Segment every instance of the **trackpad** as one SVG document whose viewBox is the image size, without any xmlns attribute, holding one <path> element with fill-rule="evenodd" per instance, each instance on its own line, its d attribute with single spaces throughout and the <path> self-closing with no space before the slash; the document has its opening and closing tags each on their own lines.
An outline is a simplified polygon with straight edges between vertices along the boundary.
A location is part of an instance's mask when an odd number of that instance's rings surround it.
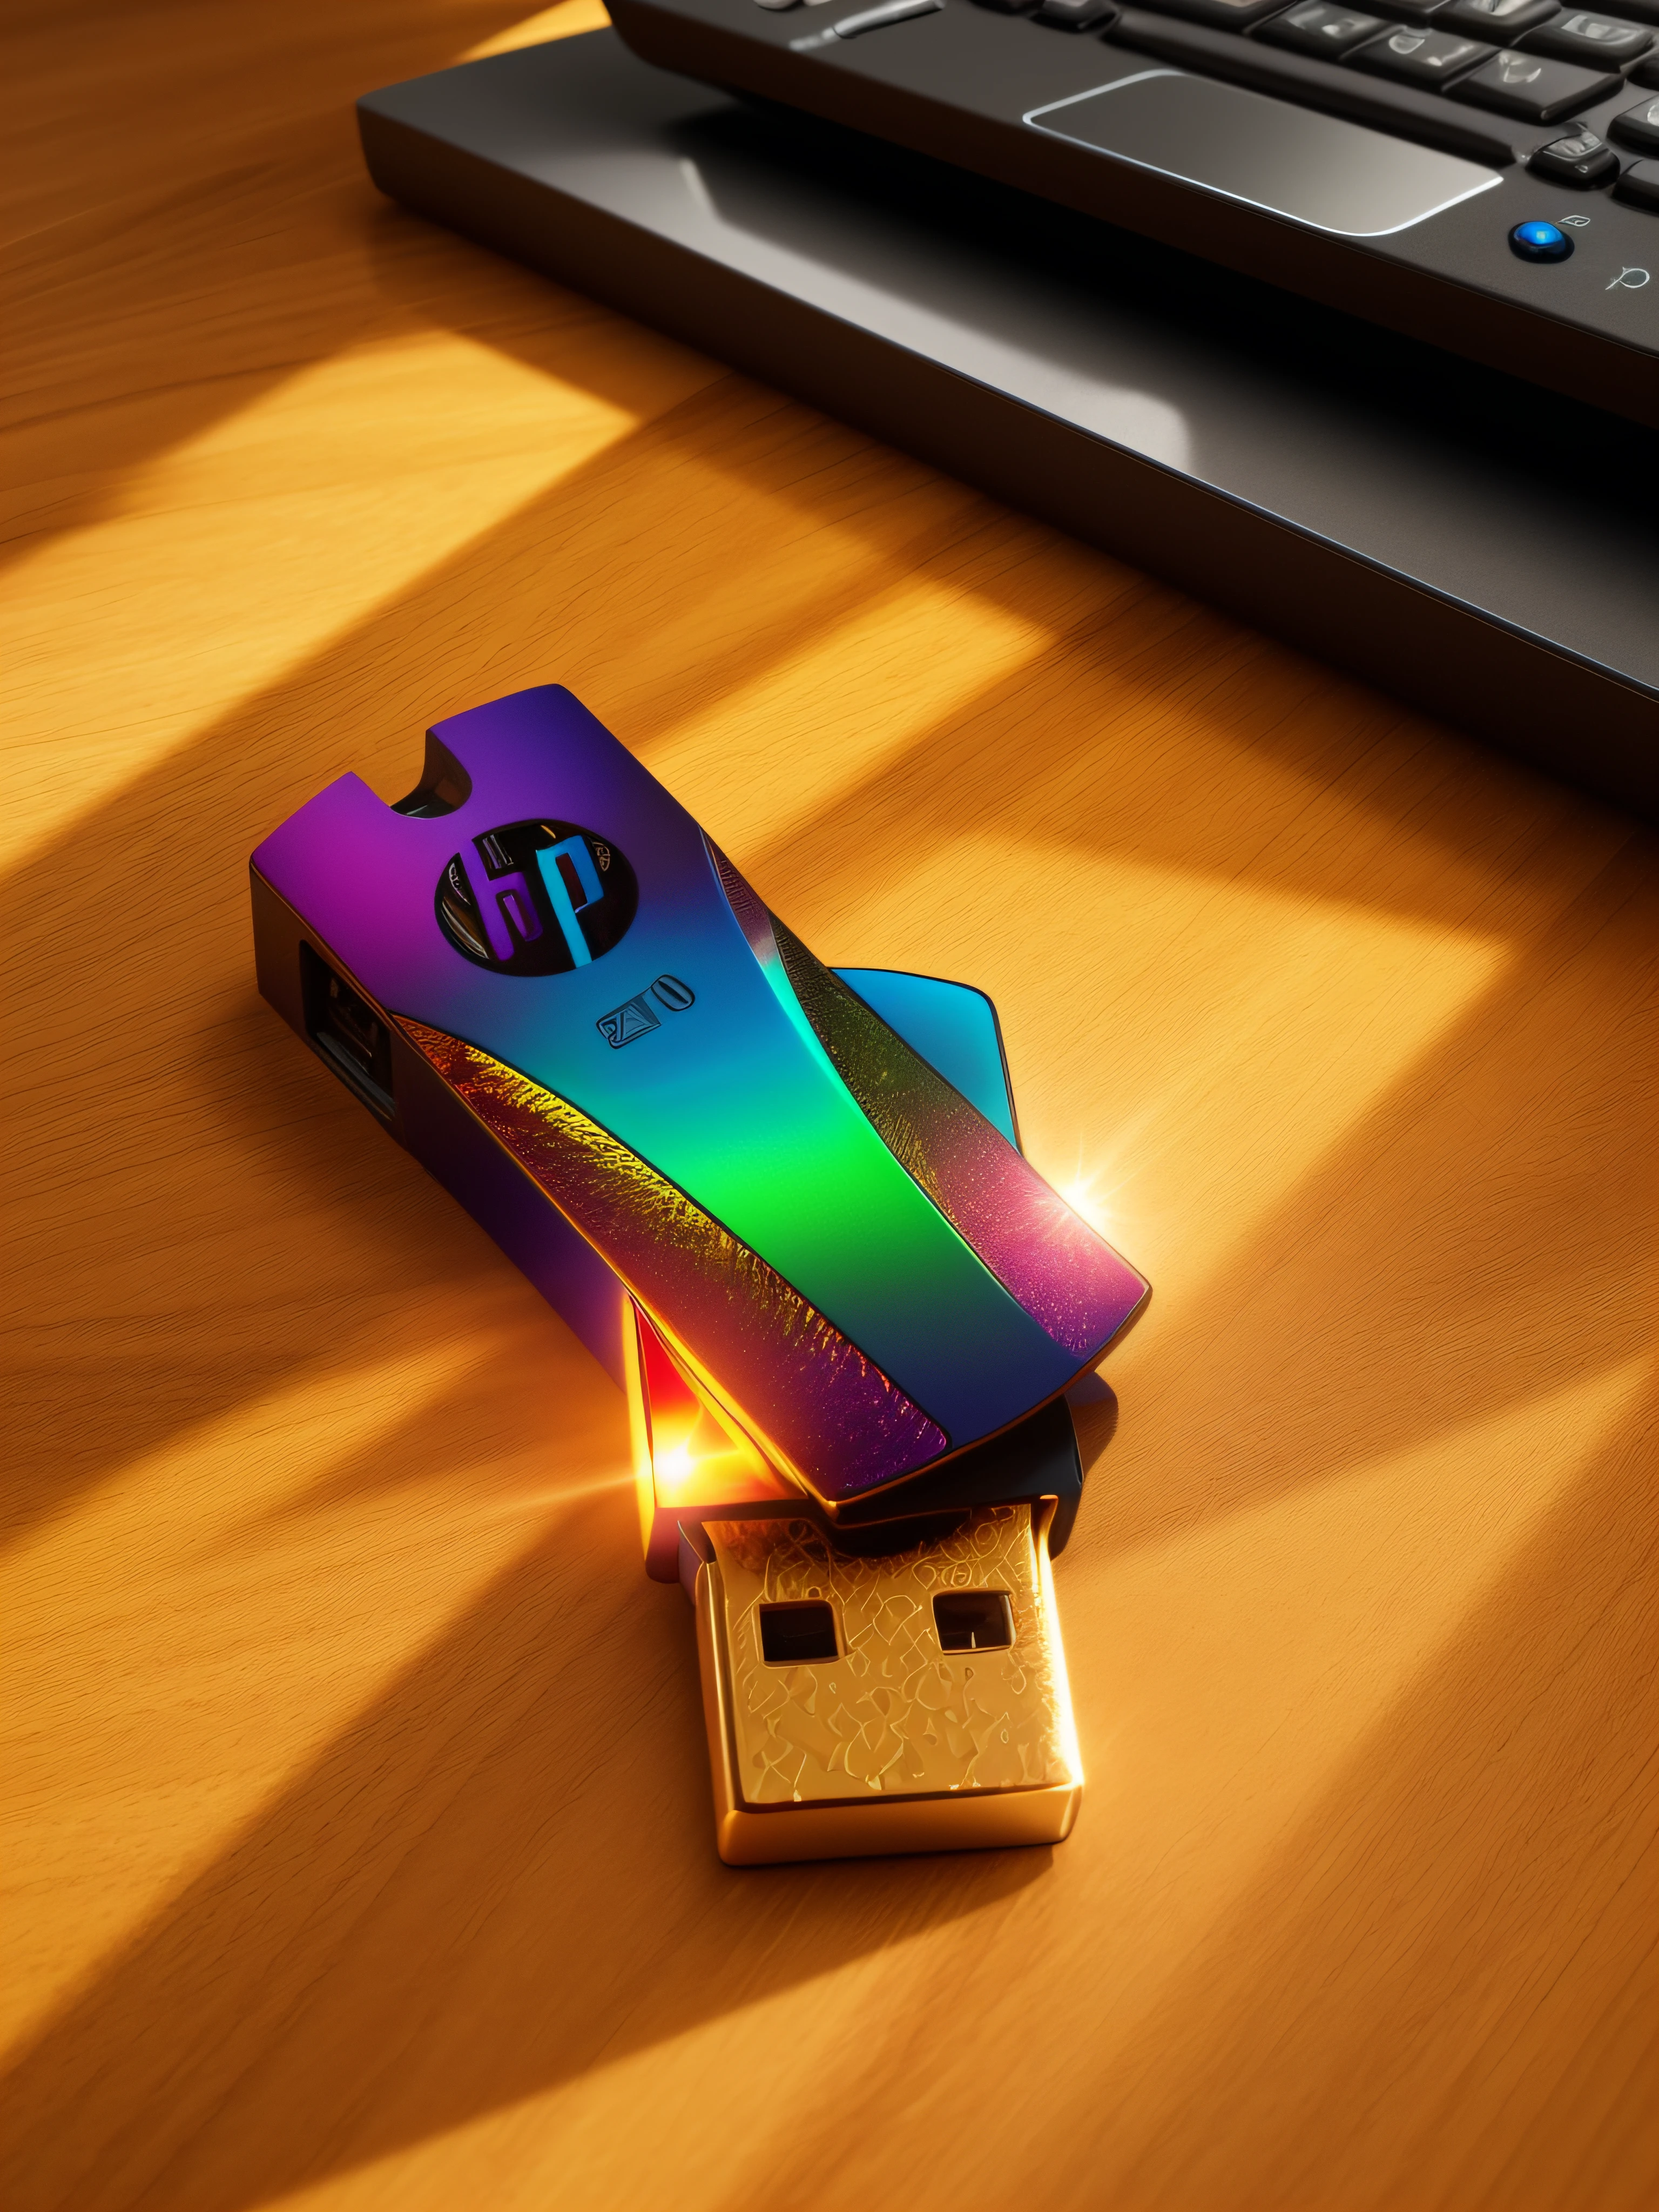
<svg viewBox="0 0 1659 2212">
<path fill-rule="evenodd" d="M 1040 130 L 1327 231 L 1362 238 L 1395 233 L 1500 182 L 1495 170 L 1231 84 L 1158 68 L 1026 114 L 1023 120 Z"/>
</svg>

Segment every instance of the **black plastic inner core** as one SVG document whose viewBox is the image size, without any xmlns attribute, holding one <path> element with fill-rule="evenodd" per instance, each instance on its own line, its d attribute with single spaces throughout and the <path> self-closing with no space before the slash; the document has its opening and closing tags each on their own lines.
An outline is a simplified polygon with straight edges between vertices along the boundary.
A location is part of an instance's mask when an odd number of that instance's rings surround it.
<svg viewBox="0 0 1659 2212">
<path fill-rule="evenodd" d="M 788 1603 L 761 1604 L 759 1610 L 763 1654 L 767 1663 L 799 1664 L 818 1661 L 833 1661 L 839 1656 L 833 1609 L 826 1601 L 809 1601 Z"/>
<path fill-rule="evenodd" d="M 939 1594 L 933 1600 L 936 1625 L 942 1649 L 954 1652 L 1006 1648 L 1012 1644 L 1012 1625 L 1008 1597 L 1004 1592 L 976 1591 Z"/>
</svg>

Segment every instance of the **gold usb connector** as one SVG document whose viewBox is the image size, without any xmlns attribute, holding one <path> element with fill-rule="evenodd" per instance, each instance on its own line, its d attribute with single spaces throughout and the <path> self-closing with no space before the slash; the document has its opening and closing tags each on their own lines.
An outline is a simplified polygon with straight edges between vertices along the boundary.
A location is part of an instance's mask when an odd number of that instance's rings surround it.
<svg viewBox="0 0 1659 2212">
<path fill-rule="evenodd" d="M 963 1466 L 946 1499 L 935 1483 L 904 1518 L 902 1486 L 889 1520 L 857 1529 L 829 1527 L 813 1501 L 789 1482 L 697 1388 L 644 1312 L 631 1304 L 625 1369 L 647 1571 L 660 1581 L 679 1580 L 695 1606 L 720 1856 L 733 1864 L 1060 1842 L 1074 1825 L 1083 1786 L 1048 1552 L 1059 1500 L 1030 1492 L 1059 1472 L 1053 1454 L 1006 1446 L 993 1468 Z M 1005 1495 L 983 1496 L 988 1474 Z"/>
<path fill-rule="evenodd" d="M 976 1508 L 951 1533 L 875 1558 L 850 1553 L 806 1516 L 700 1519 L 681 1526 L 697 1561 L 693 1583 L 720 1855 L 731 1864 L 1060 1842 L 1072 1829 L 1081 1798 L 1082 1778 L 1047 1548 L 1052 1501 Z"/>
</svg>

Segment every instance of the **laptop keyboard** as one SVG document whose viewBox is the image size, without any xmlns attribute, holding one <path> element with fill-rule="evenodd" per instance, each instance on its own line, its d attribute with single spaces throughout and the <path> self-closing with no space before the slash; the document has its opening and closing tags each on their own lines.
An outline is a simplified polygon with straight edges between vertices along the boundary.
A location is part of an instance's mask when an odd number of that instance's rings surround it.
<svg viewBox="0 0 1659 2212">
<path fill-rule="evenodd" d="M 1515 125 L 1574 125 L 1530 152 L 1533 173 L 1568 186 L 1613 183 L 1620 199 L 1659 213 L 1659 0 L 1621 0 L 1623 17 L 1558 7 L 1553 0 L 1393 0 L 1385 16 L 1312 0 L 1164 0 L 1122 8 L 1108 0 L 980 0 L 977 4 L 1065 33 L 1093 33 L 1162 59 L 1451 152 L 1508 161 L 1514 157 Z M 859 36 L 939 9 L 944 0 L 890 0 L 790 43 L 798 48 Z M 1574 118 L 1625 89 L 1644 93 L 1610 124 L 1612 144 Z M 754 0 L 769 13 L 812 9 L 823 0 Z"/>
<path fill-rule="evenodd" d="M 1120 43 L 1285 98 L 1476 158 L 1510 150 L 1515 134 L 1456 115 L 1450 104 L 1534 125 L 1565 122 L 1626 88 L 1650 92 L 1613 121 L 1609 135 L 1638 158 L 1622 198 L 1659 212 L 1659 172 L 1643 173 L 1642 158 L 1659 151 L 1659 0 L 1625 0 L 1652 21 L 1633 21 L 1557 8 L 1551 0 L 1407 0 L 1382 17 L 1311 0 L 1282 9 L 1274 0 L 1153 0 L 1139 8 L 1097 11 L 1092 24 Z M 1530 166 L 1555 182 L 1598 184 L 1623 168 L 1619 150 L 1582 126 L 1532 153 Z M 1037 22 L 1060 25 L 1068 0 L 1051 0 L 1031 12 Z M 1395 88 L 1410 89 L 1410 101 L 1399 100 Z"/>
</svg>

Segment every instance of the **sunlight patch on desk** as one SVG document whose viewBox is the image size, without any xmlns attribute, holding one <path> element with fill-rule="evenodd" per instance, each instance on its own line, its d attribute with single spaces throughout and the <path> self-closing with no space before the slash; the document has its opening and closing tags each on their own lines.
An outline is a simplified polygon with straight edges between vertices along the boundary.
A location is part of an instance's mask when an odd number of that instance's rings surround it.
<svg viewBox="0 0 1659 2212">
<path fill-rule="evenodd" d="M 896 2042 L 900 2074 L 915 2071 L 916 2026 L 942 1959 L 960 1954 L 961 1921 L 884 1946 L 756 1998 L 742 1993 L 761 1961 L 733 1955 L 730 1991 L 708 1989 L 707 2016 L 688 2029 L 655 2038 L 621 2030 L 618 2050 L 571 2074 L 556 2086 L 359 2165 L 348 2160 L 326 2182 L 263 2202 L 270 2212 L 450 2212 L 488 2202 L 490 2212 L 730 2212 L 736 2205 L 793 2204 L 800 2147 L 856 2110 L 867 2057 Z M 686 2158 L 684 2143 L 707 2136 L 711 2112 L 723 2116 L 719 2157 Z M 997 1921 L 1006 1936 L 1020 1923 L 1018 1893 Z M 883 1862 L 860 1863 L 872 1889 L 885 1890 Z M 918 1888 L 928 1881 L 928 1862 L 909 1863 Z M 849 2053 L 849 2023 L 856 2021 L 860 2055 Z M 410 2057 L 416 2066 L 433 2063 L 429 2048 Z M 960 1986 L 960 1966 L 948 1978 Z"/>
<path fill-rule="evenodd" d="M 611 19 L 601 0 L 556 0 L 556 4 L 538 10 L 520 21 L 465 50 L 456 59 L 467 63 L 609 27 Z"/>
<path fill-rule="evenodd" d="M 546 1527 L 550 1511 L 612 1485 L 573 1454 L 568 1486 L 547 1486 L 544 1460 L 490 1485 L 464 1462 L 447 1479 L 330 1491 L 340 1469 L 373 1458 L 410 1419 L 428 1419 L 479 1369 L 520 1357 L 520 1336 L 495 1328 L 356 1366 L 317 1370 L 137 1459 L 16 1545 L 0 1567 L 9 1680 L 5 1871 L 10 1940 L 0 2039 L 23 2036 L 180 1887 L 196 1875 Z"/>
<path fill-rule="evenodd" d="M 729 850 L 781 843 L 798 830 L 833 820 L 836 805 L 995 686 L 1016 676 L 1053 647 L 1053 631 L 953 576 L 895 572 L 861 545 L 850 544 L 848 562 L 873 572 L 850 612 L 814 632 L 811 601 L 800 606 L 801 637 L 787 658 L 635 747 L 651 770 Z M 826 553 L 822 539 L 807 549 L 821 579 Z M 878 713 L 861 702 L 878 699 Z"/>
<path fill-rule="evenodd" d="M 1440 1677 L 1468 1616 L 1489 1600 L 1516 1559 L 1638 1410 L 1650 1382 L 1647 1360 L 1639 1357 L 1251 1508 L 1099 1560 L 1069 1561 L 1076 1627 L 1068 1641 L 1091 1795 L 1083 1826 L 1111 1835 L 1111 1854 L 1090 1867 L 1089 1943 L 1120 1979 L 1108 2040 L 1125 2039 L 1219 1920 L 1275 1864 L 1292 1838 L 1304 1840 L 1282 1872 L 1291 1887 L 1307 1876 L 1308 1823 L 1326 1802 L 1364 1804 L 1366 1740 Z"/>
<path fill-rule="evenodd" d="M 1199 1298 L 1285 1198 L 1492 985 L 1509 957 L 1503 940 L 1342 902 L 1115 854 L 1096 857 L 1011 830 L 1006 838 L 968 835 L 941 842 L 860 903 L 833 951 L 850 960 L 881 945 L 889 962 L 952 975 L 981 921 L 987 885 L 995 885 L 1011 928 L 971 977 L 997 1000 L 1027 1154 L 1153 1280 L 1158 1330 Z"/>
<path fill-rule="evenodd" d="M 157 764 L 350 631 L 635 428 L 638 417 L 589 391 L 460 333 L 425 328 L 309 366 L 118 483 L 108 519 L 61 534 L 16 563 L 8 579 L 0 638 L 12 686 L 27 692 L 9 710 L 18 735 L 0 846 L 0 865 L 13 866 L 77 818 L 108 804 Z M 709 372 L 665 351 L 665 374 L 674 389 Z M 192 608 L 189 643 L 179 649 L 177 609 Z"/>
</svg>

